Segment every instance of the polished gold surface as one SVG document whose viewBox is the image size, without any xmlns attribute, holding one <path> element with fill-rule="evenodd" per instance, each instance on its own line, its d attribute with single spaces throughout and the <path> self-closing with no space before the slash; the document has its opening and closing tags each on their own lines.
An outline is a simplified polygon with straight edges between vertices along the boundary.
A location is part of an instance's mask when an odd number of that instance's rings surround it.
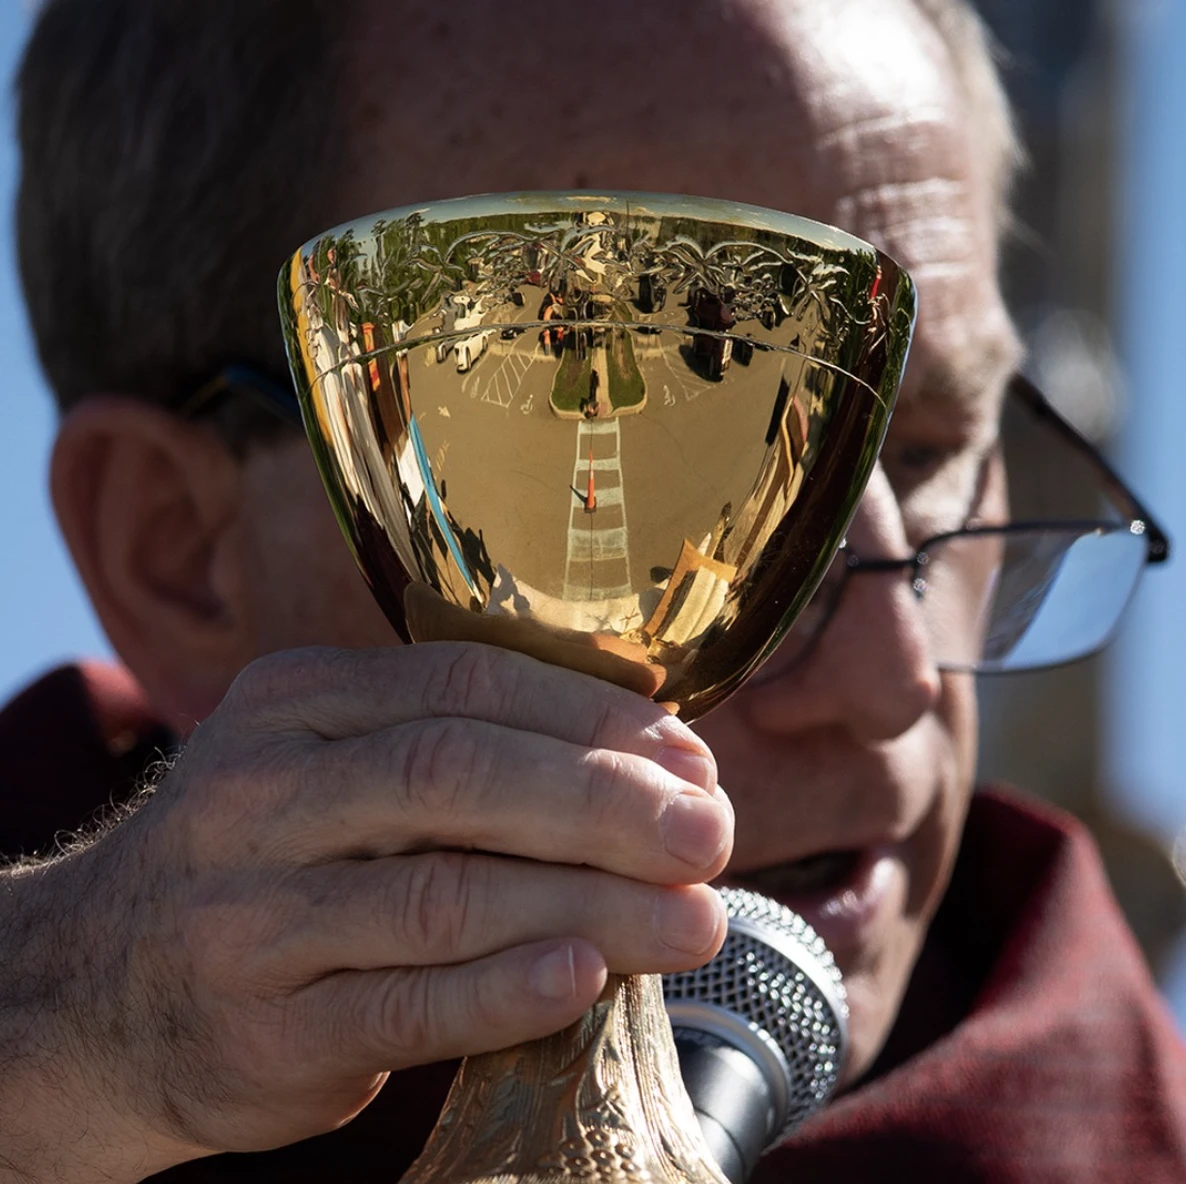
<svg viewBox="0 0 1186 1184">
<path fill-rule="evenodd" d="M 395 211 L 329 232 L 298 250 L 280 277 L 280 299 L 288 349 L 307 430 L 337 517 L 375 596 L 405 640 L 472 639 L 512 648 L 619 683 L 696 717 L 728 695 L 769 654 L 828 566 L 859 498 L 883 439 L 909 345 L 915 305 L 912 283 L 893 261 L 840 231 L 772 211 L 702 199 L 640 194 L 524 194 L 468 198 Z M 425 1151 L 405 1180 L 489 1183 L 574 1181 L 721 1184 L 683 1088 L 658 978 L 612 979 L 601 1002 L 575 1026 L 547 1040 L 466 1061 Z"/>
<path fill-rule="evenodd" d="M 307 427 L 331 500 L 355 557 L 389 618 L 405 639 L 480 639 L 593 673 L 675 705 L 689 719 L 725 698 L 769 652 L 821 577 L 856 505 L 882 441 L 907 351 L 914 312 L 913 285 L 894 261 L 838 230 L 772 211 L 703 199 L 641 194 L 522 194 L 468 198 L 394 211 L 329 232 L 297 251 L 280 278 L 280 295 L 288 348 Z"/>
<path fill-rule="evenodd" d="M 556 1184 L 559 1180 L 618 1184 L 726 1184 L 703 1143 L 693 1108 L 682 1085 L 672 1033 L 663 1005 L 661 980 L 655 976 L 611 980 L 601 1001 L 581 1021 L 558 1035 L 519 1047 L 466 1060 L 456 1078 L 439 1121 L 422 1155 L 403 1178 L 404 1184 L 440 1181 L 450 1184 Z"/>
</svg>

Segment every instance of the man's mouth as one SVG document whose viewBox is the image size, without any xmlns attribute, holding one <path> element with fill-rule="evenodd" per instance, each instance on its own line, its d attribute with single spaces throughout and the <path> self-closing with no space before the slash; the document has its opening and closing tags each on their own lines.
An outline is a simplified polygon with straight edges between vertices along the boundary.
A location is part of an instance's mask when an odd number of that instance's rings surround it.
<svg viewBox="0 0 1186 1184">
<path fill-rule="evenodd" d="M 851 881 L 865 857 L 865 853 L 859 850 L 822 852 L 780 865 L 745 874 L 743 878 L 748 886 L 772 896 L 781 896 L 828 893 L 842 888 Z"/>
<path fill-rule="evenodd" d="M 724 877 L 729 881 L 771 897 L 795 910 L 823 938 L 843 968 L 854 960 L 883 923 L 888 909 L 895 907 L 894 902 L 905 898 L 904 868 L 886 847 L 865 847 L 857 849 L 825 851 L 782 864 Z"/>
</svg>

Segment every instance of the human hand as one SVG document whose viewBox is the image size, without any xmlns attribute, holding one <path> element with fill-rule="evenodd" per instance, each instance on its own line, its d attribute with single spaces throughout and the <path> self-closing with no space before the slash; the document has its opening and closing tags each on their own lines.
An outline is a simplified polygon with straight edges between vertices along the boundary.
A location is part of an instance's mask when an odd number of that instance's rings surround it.
<svg viewBox="0 0 1186 1184">
<path fill-rule="evenodd" d="M 74 899 L 71 939 L 58 949 L 84 1062 L 77 1073 L 100 1098 L 107 1118 L 144 1140 L 139 1173 L 214 1150 L 261 1150 L 338 1126 L 367 1104 L 392 1069 L 506 1046 L 561 1029 L 597 1000 L 607 973 L 660 972 L 701 965 L 718 949 L 726 927 L 716 895 L 704 885 L 727 861 L 733 819 L 707 750 L 685 725 L 639 695 L 505 651 L 475 645 L 435 644 L 373 651 L 305 650 L 267 658 L 248 667 L 146 805 L 88 849 L 40 873 Z"/>
</svg>

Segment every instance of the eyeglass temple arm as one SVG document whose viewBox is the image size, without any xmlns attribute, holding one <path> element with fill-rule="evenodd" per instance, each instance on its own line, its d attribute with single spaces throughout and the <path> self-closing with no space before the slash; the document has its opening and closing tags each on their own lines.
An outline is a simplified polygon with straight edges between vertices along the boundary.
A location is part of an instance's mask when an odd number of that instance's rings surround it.
<svg viewBox="0 0 1186 1184">
<path fill-rule="evenodd" d="M 303 431 L 304 427 L 298 399 L 292 385 L 255 366 L 247 364 L 233 363 L 223 367 L 210 378 L 185 394 L 174 406 L 174 411 L 183 418 L 191 418 L 203 412 L 210 404 L 234 389 L 248 395 L 257 406 L 268 411 Z"/>
<path fill-rule="evenodd" d="M 1169 558 L 1171 547 L 1169 536 L 1099 450 L 1055 409 L 1037 387 L 1025 375 L 1017 374 L 1011 380 L 1010 393 L 1021 401 L 1034 414 L 1065 439 L 1067 443 L 1087 457 L 1099 473 L 1106 492 L 1134 519 L 1144 524 L 1148 551 L 1148 563 L 1163 563 Z"/>
</svg>

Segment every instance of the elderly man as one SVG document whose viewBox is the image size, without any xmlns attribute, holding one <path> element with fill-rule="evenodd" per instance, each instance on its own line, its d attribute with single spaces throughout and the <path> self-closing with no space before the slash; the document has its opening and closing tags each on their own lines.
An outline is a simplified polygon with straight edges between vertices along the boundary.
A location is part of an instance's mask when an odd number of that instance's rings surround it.
<svg viewBox="0 0 1186 1184">
<path fill-rule="evenodd" d="M 350 563 L 303 440 L 232 384 L 209 399 L 208 381 L 231 361 L 283 373 L 272 286 L 280 260 L 305 238 L 348 218 L 431 197 L 534 188 L 628 189 L 703 194 L 785 209 L 850 229 L 899 259 L 917 279 L 923 310 L 898 412 L 848 543 L 862 557 L 906 557 L 935 535 L 1003 517 L 997 432 L 1002 400 L 1020 351 L 995 280 L 997 237 L 1015 147 L 979 25 L 959 0 L 663 0 L 558 11 L 535 2 L 444 7 L 424 1 L 47 0 L 18 79 L 23 170 L 18 233 L 31 318 L 63 416 L 51 472 L 55 507 L 92 601 L 129 674 L 64 672 L 26 693 L 0 720 L 9 867 L 0 894 L 0 1180 L 130 1181 L 168 1168 L 170 1180 L 397 1178 L 423 1141 L 449 1076 L 448 1059 L 560 1030 L 596 1000 L 608 972 L 659 972 L 701 964 L 719 947 L 725 924 L 709 882 L 723 875 L 814 911 L 846 975 L 854 1045 L 844 1097 L 763 1160 L 758 1179 L 1179 1179 L 1186 1170 L 1186 1063 L 1083 838 L 1069 823 L 990 796 L 972 800 L 977 712 L 972 674 L 957 671 L 902 570 L 865 573 L 832 590 L 809 648 L 792 640 L 739 695 L 692 730 L 642 699 L 574 673 L 471 645 L 398 646 Z M 55 855 L 52 841 L 131 789 L 164 729 L 188 743 L 125 808 Z"/>
</svg>

